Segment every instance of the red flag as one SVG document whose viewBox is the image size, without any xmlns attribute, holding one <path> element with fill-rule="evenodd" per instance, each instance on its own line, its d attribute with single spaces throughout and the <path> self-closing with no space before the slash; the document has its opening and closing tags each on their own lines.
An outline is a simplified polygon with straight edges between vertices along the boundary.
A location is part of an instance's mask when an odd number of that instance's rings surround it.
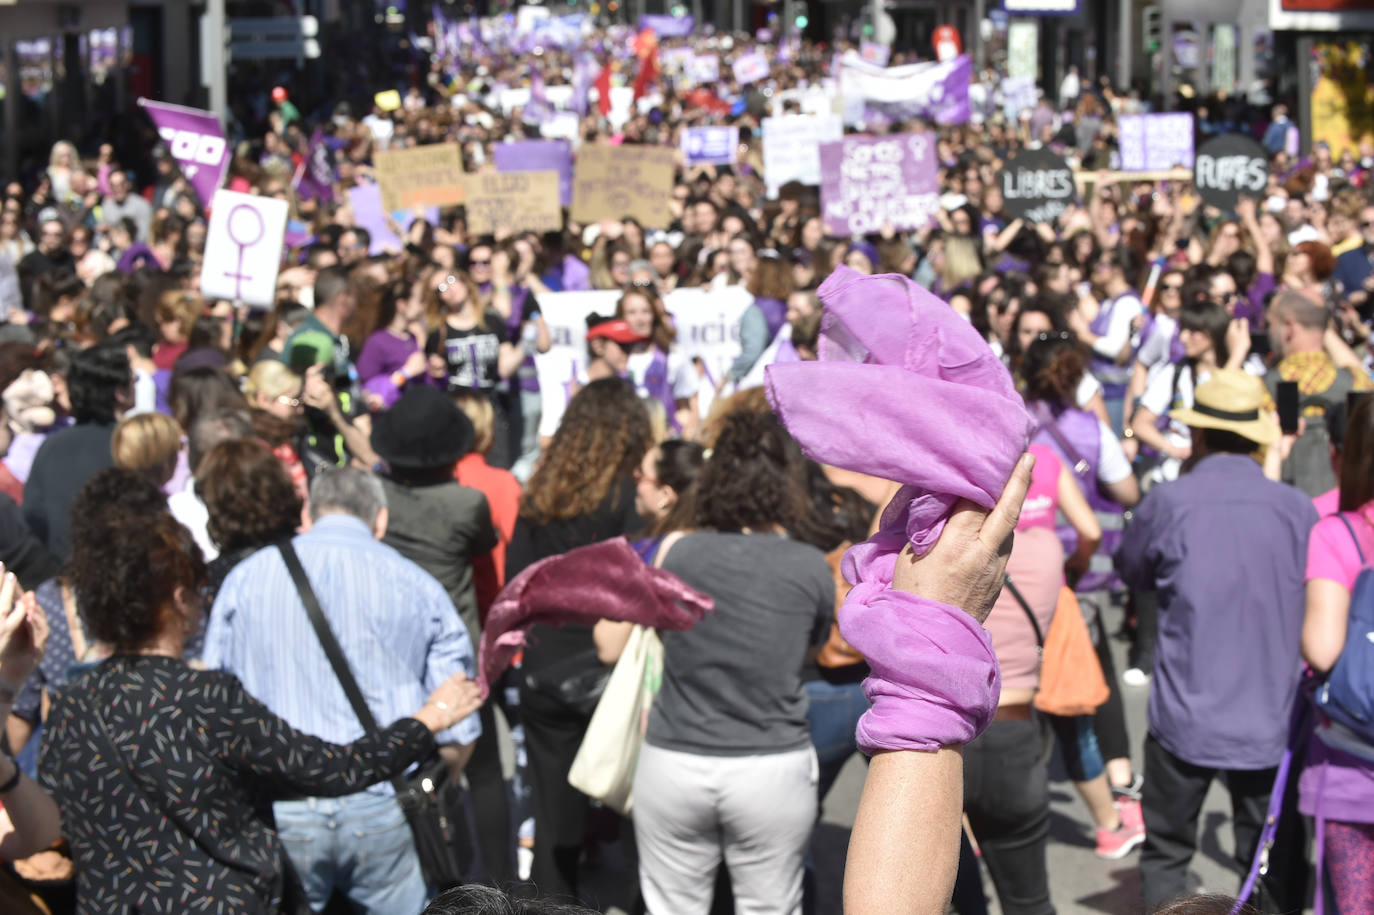
<svg viewBox="0 0 1374 915">
<path fill-rule="evenodd" d="M 637 101 L 648 92 L 648 87 L 658 80 L 658 37 L 648 28 L 639 32 L 634 41 L 634 54 L 640 61 L 640 68 L 634 86 L 633 100 Z"/>
<path fill-rule="evenodd" d="M 609 63 L 603 67 L 599 76 L 593 84 L 598 92 L 598 99 L 597 106 L 602 117 L 608 117 L 611 110 L 611 68 Z"/>
</svg>

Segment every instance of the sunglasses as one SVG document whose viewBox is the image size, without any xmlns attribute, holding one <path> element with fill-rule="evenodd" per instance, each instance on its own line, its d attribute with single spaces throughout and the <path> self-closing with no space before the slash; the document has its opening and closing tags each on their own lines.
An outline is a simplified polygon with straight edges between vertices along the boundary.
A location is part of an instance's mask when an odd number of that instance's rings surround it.
<svg viewBox="0 0 1374 915">
<path fill-rule="evenodd" d="M 458 282 L 456 277 L 452 275 L 448 275 L 445 280 L 437 286 L 437 290 L 440 294 L 446 292 L 448 288 L 456 286 Z"/>
<path fill-rule="evenodd" d="M 1360 224 L 1362 228 L 1374 228 L 1374 221 L 1362 221 Z"/>
<path fill-rule="evenodd" d="M 1181 292 L 1182 286 L 1184 284 L 1178 283 L 1165 283 L 1161 285 L 1161 289 L 1167 291 Z"/>
<path fill-rule="evenodd" d="M 1074 339 L 1071 333 L 1064 331 L 1057 332 L 1042 332 L 1036 335 L 1037 342 L 1060 341 L 1068 341 Z"/>
<path fill-rule="evenodd" d="M 469 261 L 470 267 L 483 267 L 490 266 L 491 262 L 491 259 L 478 260 L 474 259 Z"/>
</svg>

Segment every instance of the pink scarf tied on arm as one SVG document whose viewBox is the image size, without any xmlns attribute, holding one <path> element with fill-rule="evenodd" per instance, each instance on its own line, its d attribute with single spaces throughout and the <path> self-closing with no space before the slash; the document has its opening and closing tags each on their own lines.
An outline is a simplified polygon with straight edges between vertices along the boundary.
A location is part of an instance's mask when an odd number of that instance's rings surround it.
<svg viewBox="0 0 1374 915">
<path fill-rule="evenodd" d="M 714 608 L 714 601 L 669 572 L 648 566 L 623 536 L 585 546 L 535 562 L 510 581 L 496 597 L 485 622 L 480 645 L 478 686 L 485 701 L 491 688 L 526 642 L 527 631 L 536 623 L 563 625 L 570 623 L 592 625 L 603 619 L 631 622 L 663 630 L 688 630 Z"/>
<path fill-rule="evenodd" d="M 989 634 L 963 609 L 890 588 L 897 556 L 908 542 L 918 556 L 930 552 L 960 498 L 992 509 L 1028 442 L 1031 421 L 1007 371 L 979 334 L 944 302 L 900 275 L 865 276 L 841 265 L 818 291 L 824 306 L 819 362 L 776 364 L 766 370 L 767 395 L 778 416 L 810 458 L 823 463 L 905 484 L 885 509 L 878 534 L 847 552 L 841 570 L 854 587 L 838 614 L 841 633 L 868 660 L 872 673 L 863 686 L 872 706 L 857 726 L 858 746 L 868 754 L 881 750 L 932 750 L 973 740 L 992 722 L 1000 692 L 1000 674 Z"/>
</svg>

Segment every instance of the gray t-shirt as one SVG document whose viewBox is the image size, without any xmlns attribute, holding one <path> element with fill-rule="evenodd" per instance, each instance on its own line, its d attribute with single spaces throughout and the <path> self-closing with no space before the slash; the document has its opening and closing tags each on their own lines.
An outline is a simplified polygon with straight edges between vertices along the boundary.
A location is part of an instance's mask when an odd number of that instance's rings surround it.
<svg viewBox="0 0 1374 915">
<path fill-rule="evenodd" d="M 662 567 L 715 600 L 715 610 L 689 631 L 662 633 L 665 654 L 662 686 L 652 708 L 645 740 L 654 747 L 709 756 L 738 756 L 787 752 L 810 745 L 802 667 L 809 650 L 825 642 L 834 606 L 835 585 L 824 555 L 814 547 L 776 535 L 706 532 L 688 535 L 672 545 Z"/>
</svg>

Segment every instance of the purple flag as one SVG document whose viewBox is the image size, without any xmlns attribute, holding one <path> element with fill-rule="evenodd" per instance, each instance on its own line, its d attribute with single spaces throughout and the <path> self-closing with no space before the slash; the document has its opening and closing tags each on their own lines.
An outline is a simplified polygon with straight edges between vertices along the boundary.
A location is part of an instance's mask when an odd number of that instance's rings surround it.
<svg viewBox="0 0 1374 915">
<path fill-rule="evenodd" d="M 589 93 L 593 80 L 594 61 L 588 54 L 580 54 L 577 59 L 572 80 L 572 92 L 569 104 L 570 108 L 580 116 L 585 118 L 589 107 Z"/>
<path fill-rule="evenodd" d="M 573 170 L 571 144 L 565 140 L 525 141 L 496 144 L 492 152 L 498 172 L 538 171 L 553 170 L 559 172 L 561 204 L 565 207 L 571 206 Z"/>
<path fill-rule="evenodd" d="M 839 141 L 820 144 L 822 213 L 827 233 L 842 238 L 879 232 L 886 222 L 898 231 L 914 230 L 931 224 L 940 205 L 936 142 L 936 136 L 928 131 L 882 136 L 850 135 Z"/>
<path fill-rule="evenodd" d="M 680 17 L 665 15 L 644 14 L 640 16 L 638 22 L 638 30 L 650 29 L 661 38 L 683 38 L 690 37 L 693 33 L 695 24 L 692 15 Z"/>
<path fill-rule="evenodd" d="M 434 52 L 441 59 L 448 55 L 448 32 L 449 24 L 442 12 L 438 3 L 433 3 L 432 8 L 434 39 Z"/>
<path fill-rule="evenodd" d="M 530 71 L 530 100 L 523 109 L 523 121 L 535 124 L 542 124 L 553 115 L 553 106 L 549 103 L 544 80 L 538 68 L 531 66 Z"/>
<path fill-rule="evenodd" d="M 222 182 L 230 161 L 231 151 L 227 144 L 218 118 L 209 112 L 140 98 L 138 102 L 146 111 L 187 179 L 191 183 L 204 206 L 209 206 Z"/>
<path fill-rule="evenodd" d="M 321 130 L 316 129 L 311 138 L 307 151 L 307 156 L 298 169 L 294 183 L 298 196 L 304 199 L 312 199 L 328 203 L 334 200 L 334 182 L 335 178 L 332 152 Z"/>
<path fill-rule="evenodd" d="M 867 122 L 888 123 L 912 119 L 926 119 L 942 125 L 964 123 L 970 118 L 969 91 L 972 70 L 970 58 L 962 55 L 954 60 L 941 63 L 932 62 L 884 68 L 867 63 L 856 54 L 847 55 L 839 61 L 839 79 L 847 124 L 859 124 Z"/>
</svg>

